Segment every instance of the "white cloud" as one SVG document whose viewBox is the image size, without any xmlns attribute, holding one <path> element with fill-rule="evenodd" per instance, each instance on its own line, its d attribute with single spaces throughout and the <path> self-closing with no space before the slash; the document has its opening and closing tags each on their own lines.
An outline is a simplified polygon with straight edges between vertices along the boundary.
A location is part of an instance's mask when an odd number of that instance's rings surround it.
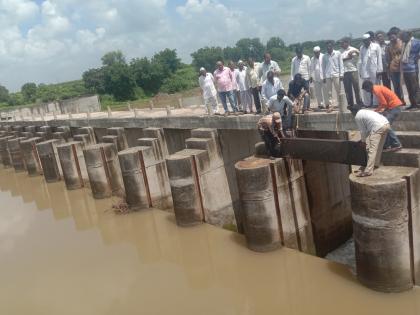
<svg viewBox="0 0 420 315">
<path fill-rule="evenodd" d="M 234 45 L 237 40 L 244 37 L 259 37 L 265 40 L 272 36 L 279 36 L 289 43 L 326 38 L 337 38 L 351 33 L 357 36 L 368 30 L 386 29 L 394 25 L 405 27 L 419 27 L 418 16 L 420 5 L 419 0 L 374 0 L 368 3 L 361 0 L 346 1 L 332 0 L 328 2 L 319 0 L 298 1 L 294 0 L 267 0 L 262 3 L 251 0 L 187 0 L 177 6 L 170 1 L 160 0 L 44 0 L 41 4 L 28 0 L 0 0 L 0 84 L 5 85 L 12 90 L 18 90 L 22 84 L 29 81 L 50 83 L 80 78 L 83 71 L 100 64 L 100 57 L 107 51 L 120 49 L 130 58 L 140 56 L 149 56 L 164 48 L 176 48 L 181 57 L 186 61 L 190 61 L 190 53 L 203 46 Z"/>
</svg>

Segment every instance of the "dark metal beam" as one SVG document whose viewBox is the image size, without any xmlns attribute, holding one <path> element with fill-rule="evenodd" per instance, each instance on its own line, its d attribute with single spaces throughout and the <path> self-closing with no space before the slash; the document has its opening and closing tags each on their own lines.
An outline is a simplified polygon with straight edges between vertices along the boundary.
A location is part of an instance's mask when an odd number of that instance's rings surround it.
<svg viewBox="0 0 420 315">
<path fill-rule="evenodd" d="M 357 165 L 366 166 L 367 158 L 366 149 L 357 142 L 345 140 L 317 139 L 302 138 L 283 138 L 281 143 L 278 157 L 288 157 L 296 159 L 309 160 L 352 165 Z"/>
</svg>

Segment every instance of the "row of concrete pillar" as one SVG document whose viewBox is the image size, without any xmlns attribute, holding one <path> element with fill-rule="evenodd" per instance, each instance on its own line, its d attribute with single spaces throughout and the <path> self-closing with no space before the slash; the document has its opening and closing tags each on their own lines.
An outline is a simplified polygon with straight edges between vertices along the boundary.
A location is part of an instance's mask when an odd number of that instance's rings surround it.
<svg viewBox="0 0 420 315">
<path fill-rule="evenodd" d="M 106 136 L 102 138 L 103 143 L 98 143 L 93 129 L 89 127 L 79 128 L 72 138 L 69 127 L 58 127 L 55 133 L 50 126 L 42 126 L 37 129 L 33 126 L 22 127 L 18 126 L 5 126 L 0 133 L 0 153 L 2 164 L 6 167 L 13 167 L 18 172 L 27 170 L 29 176 L 43 175 L 47 183 L 56 182 L 64 179 L 67 189 L 72 190 L 87 186 L 91 188 L 93 197 L 97 199 L 119 196 L 125 199 L 129 207 L 133 209 L 139 209 L 151 207 L 166 208 L 171 207 L 171 197 L 168 177 L 164 160 L 168 153 L 162 130 L 157 128 L 152 128 L 144 130 L 145 137 L 138 139 L 139 146 L 129 149 L 123 128 L 109 128 Z"/>
<path fill-rule="evenodd" d="M 173 208 L 177 224 L 181 226 L 190 226 L 205 222 L 234 229 L 241 227 L 245 234 L 247 245 L 252 250 L 264 252 L 284 246 L 312 254 L 327 247 L 318 243 L 328 244 L 347 234 L 347 203 L 352 203 L 354 235 L 356 247 L 357 275 L 361 282 L 371 288 L 382 291 L 393 292 L 409 289 L 420 280 L 420 256 L 417 252 L 420 245 L 420 222 L 417 214 L 420 197 L 419 173 L 417 169 L 407 168 L 380 168 L 384 175 L 379 179 L 359 179 L 351 176 L 348 183 L 348 168 L 339 166 L 330 176 L 330 188 L 326 189 L 324 182 L 328 169 L 307 162 L 304 167 L 302 161 L 287 159 L 272 160 L 252 157 L 236 163 L 235 168 L 241 206 L 239 213 L 234 213 L 231 194 L 217 130 L 204 128 L 192 130 L 183 150 L 169 154 L 163 130 L 158 128 L 145 128 L 137 142 L 137 146 L 130 148 L 123 128 L 109 128 L 99 144 L 92 127 L 79 128 L 73 136 L 68 127 L 58 127 L 53 131 L 50 126 L 34 127 L 4 126 L 0 132 L 0 158 L 5 167 L 14 167 L 16 171 L 27 171 L 30 176 L 43 174 L 47 182 L 55 182 L 63 179 L 68 190 L 90 187 L 94 198 L 122 197 L 130 208 L 135 210 L 153 207 L 164 209 Z M 349 192 L 344 189 L 346 179 Z"/>
</svg>

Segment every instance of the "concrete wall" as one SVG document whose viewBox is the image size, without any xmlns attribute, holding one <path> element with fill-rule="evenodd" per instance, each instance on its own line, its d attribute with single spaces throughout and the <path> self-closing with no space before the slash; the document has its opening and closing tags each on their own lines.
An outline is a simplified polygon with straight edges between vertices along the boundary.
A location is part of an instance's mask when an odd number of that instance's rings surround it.
<svg viewBox="0 0 420 315">
<path fill-rule="evenodd" d="M 91 96 L 69 99 L 58 102 L 54 102 L 46 103 L 35 105 L 28 107 L 21 107 L 17 109 L 9 110 L 6 109 L 0 110 L 0 115 L 2 119 L 7 119 L 7 117 L 13 117 L 13 115 L 19 118 L 21 114 L 25 117 L 31 117 L 31 115 L 38 116 L 42 114 L 53 113 L 53 112 L 61 114 L 69 113 L 86 112 L 90 111 L 92 112 L 96 112 L 101 110 L 101 106 L 98 95 L 93 95 L 95 96 Z"/>
<path fill-rule="evenodd" d="M 96 112 L 101 110 L 101 106 L 98 95 L 94 95 L 94 96 L 83 97 L 64 100 L 60 102 L 61 113 L 69 113 L 86 112 L 90 111 L 92 112 Z"/>
</svg>

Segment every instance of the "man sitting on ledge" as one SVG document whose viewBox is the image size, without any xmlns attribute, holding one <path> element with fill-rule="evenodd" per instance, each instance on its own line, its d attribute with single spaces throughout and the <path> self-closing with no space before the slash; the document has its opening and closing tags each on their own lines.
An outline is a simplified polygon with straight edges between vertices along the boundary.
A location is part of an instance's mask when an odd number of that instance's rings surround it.
<svg viewBox="0 0 420 315">
<path fill-rule="evenodd" d="M 375 111 L 380 113 L 386 117 L 391 125 L 397 119 L 400 114 L 403 103 L 394 92 L 385 86 L 379 85 L 375 85 L 370 81 L 364 81 L 362 87 L 363 90 L 376 96 L 379 104 Z M 397 151 L 401 149 L 402 147 L 401 143 L 395 133 L 392 129 L 390 129 L 387 136 L 384 147 L 384 152 Z"/>
<path fill-rule="evenodd" d="M 264 141 L 267 152 L 269 153 L 272 158 L 278 155 L 280 147 L 280 139 L 284 137 L 282 121 L 281 116 L 279 112 L 276 112 L 272 115 L 268 115 L 261 118 L 258 122 L 257 127 L 263 141 Z"/>
<path fill-rule="evenodd" d="M 348 108 L 352 113 L 355 118 L 356 123 L 361 133 L 361 144 L 365 146 L 366 148 L 368 158 L 366 167 L 360 167 L 358 177 L 363 177 L 372 176 L 375 166 L 379 166 L 380 161 L 385 140 L 390 128 L 390 124 L 386 117 L 374 111 L 365 109 L 361 109 L 357 106 L 349 107 Z"/>
</svg>

